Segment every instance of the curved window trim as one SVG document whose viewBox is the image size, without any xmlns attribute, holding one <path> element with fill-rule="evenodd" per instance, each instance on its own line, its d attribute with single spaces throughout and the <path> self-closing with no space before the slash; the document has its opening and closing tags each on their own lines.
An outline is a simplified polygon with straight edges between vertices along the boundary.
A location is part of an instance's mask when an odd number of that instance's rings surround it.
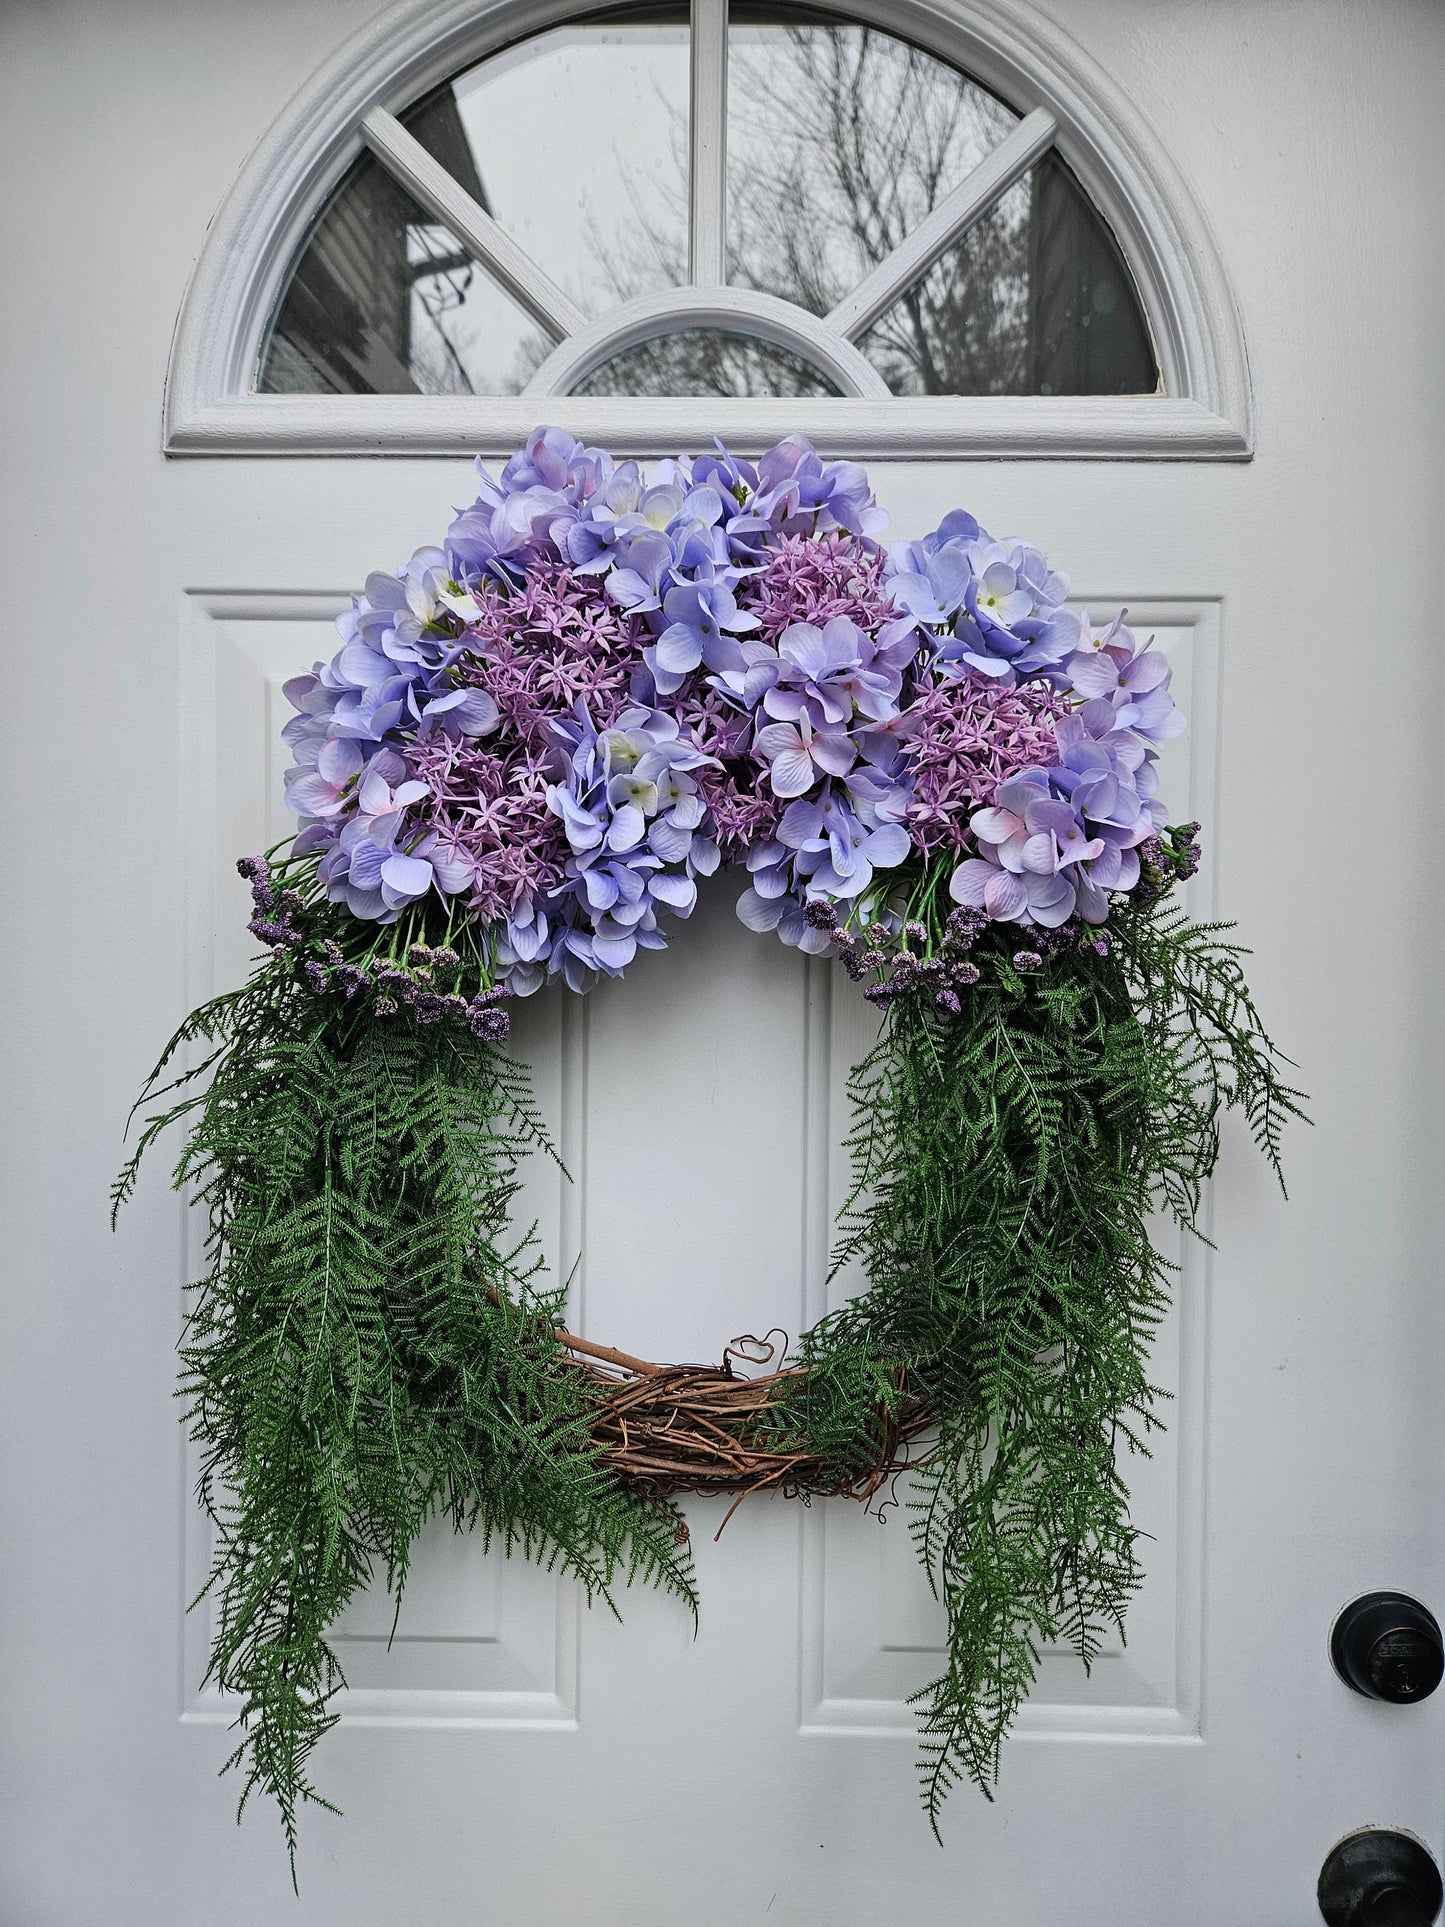
<svg viewBox="0 0 1445 1927">
<path fill-rule="evenodd" d="M 497 48 L 600 9 L 596 0 L 406 0 L 362 30 L 300 89 L 248 159 L 211 228 L 182 305 L 167 380 L 163 445 L 168 454 L 506 454 L 544 413 L 563 417 L 571 432 L 624 454 L 651 454 L 716 433 L 745 450 L 801 427 L 824 453 L 868 458 L 1047 457 L 1242 459 L 1252 454 L 1253 422 L 1247 357 L 1238 314 L 1215 243 L 1186 185 L 1161 145 L 1086 52 L 1023 0 L 850 0 L 845 17 L 909 39 L 951 61 L 1023 111 L 1027 119 L 957 192 L 972 200 L 994 166 L 1023 173 L 1036 151 L 1054 144 L 1110 225 L 1134 276 L 1162 370 L 1163 396 L 892 397 L 852 344 L 897 261 L 884 263 L 824 321 L 750 291 L 712 285 L 722 244 L 720 101 L 694 124 L 694 286 L 618 310 L 563 342 L 522 396 L 263 395 L 250 392 L 261 341 L 288 267 L 318 211 L 364 145 L 391 149 L 390 162 L 417 158 L 394 113 Z M 557 389 L 674 316 L 678 326 L 719 321 L 726 314 L 827 368 L 843 397 L 735 399 L 557 396 Z M 719 0 L 693 0 L 695 64 L 726 18 Z"/>
</svg>

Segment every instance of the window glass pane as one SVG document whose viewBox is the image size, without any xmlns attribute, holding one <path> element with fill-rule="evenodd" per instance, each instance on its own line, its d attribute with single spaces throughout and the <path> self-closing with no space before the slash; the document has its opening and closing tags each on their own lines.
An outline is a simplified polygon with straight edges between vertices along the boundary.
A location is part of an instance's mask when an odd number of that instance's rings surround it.
<svg viewBox="0 0 1445 1927">
<path fill-rule="evenodd" d="M 412 132 L 590 317 L 628 298 L 687 280 L 689 40 L 686 6 L 621 17 L 614 14 L 545 33 L 481 62 L 444 86 L 403 119 Z"/>
<path fill-rule="evenodd" d="M 1063 162 L 1051 153 L 1018 183 L 861 337 L 858 345 L 898 395 L 1154 393 L 1158 374 L 1149 335 L 1118 248 Z"/>
<path fill-rule="evenodd" d="M 263 392 L 431 393 L 514 392 L 551 346 L 538 328 L 445 228 L 439 224 L 368 155 L 353 167 L 316 225 L 287 287 L 263 355 L 258 385 Z"/>
<path fill-rule="evenodd" d="M 733 0 L 729 30 L 728 201 L 730 279 L 825 315 L 1017 126 L 1019 115 L 963 73 L 907 42 L 788 0 Z M 676 0 L 640 0 L 524 41 L 446 81 L 402 116 L 411 133 L 591 317 L 687 280 L 688 25 Z M 875 322 L 858 344 L 896 394 L 1154 393 L 1158 371 L 1137 295 L 1116 244 L 1065 164 L 1049 153 Z M 368 155 L 342 181 L 298 256 L 262 356 L 258 385 L 267 392 L 518 393 L 554 346 L 548 334 Z M 683 329 L 613 357 L 579 393 L 808 396 L 834 392 L 825 377 L 795 356 L 733 334 Z"/>
<path fill-rule="evenodd" d="M 1018 116 L 969 77 L 916 47 L 868 28 L 839 24 L 805 8 L 763 0 L 734 0 L 730 22 L 728 189 L 730 278 L 825 314 L 882 261 L 1018 122 Z M 1116 244 L 1066 166 L 1051 153 L 970 229 L 858 343 L 897 394 L 1153 393 L 1159 374 L 1137 296 Z"/>
<path fill-rule="evenodd" d="M 648 395 L 668 397 L 833 396 L 839 392 L 829 378 L 789 351 L 754 339 L 717 330 L 693 329 L 647 340 L 611 358 L 572 391 L 582 395 Z"/>
<path fill-rule="evenodd" d="M 1090 394 L 1155 393 L 1159 386 L 1159 371 L 1150 333 L 1132 278 L 1110 230 L 1088 200 L 1072 171 L 1052 152 L 1033 169 L 1029 237 L 1030 392 L 1045 394 Z"/>
<path fill-rule="evenodd" d="M 805 8 L 749 5 L 738 0 L 729 14 L 728 201 L 730 279 L 825 314 L 912 231 L 920 220 L 1017 124 L 1018 116 L 964 74 L 901 40 L 859 26 L 828 24 Z"/>
</svg>

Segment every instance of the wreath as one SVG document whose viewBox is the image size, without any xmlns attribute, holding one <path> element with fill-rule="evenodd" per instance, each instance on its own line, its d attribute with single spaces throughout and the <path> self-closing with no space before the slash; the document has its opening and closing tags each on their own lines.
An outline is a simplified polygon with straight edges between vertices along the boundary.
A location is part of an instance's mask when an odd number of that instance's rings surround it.
<svg viewBox="0 0 1445 1927">
<path fill-rule="evenodd" d="M 873 1496 L 909 1465 L 916 1549 L 948 1618 L 945 1670 L 919 1693 L 923 1802 L 936 1831 L 945 1793 L 966 1772 L 987 1792 L 1044 1641 L 1067 1640 L 1087 1664 L 1142 1577 L 1121 1462 L 1159 1423 L 1147 1360 L 1171 1270 L 1148 1231 L 1158 1206 L 1192 1229 L 1226 1106 L 1239 1106 L 1276 1171 L 1282 1125 L 1299 1104 L 1254 1008 L 1227 926 L 1192 923 L 1168 898 L 1197 865 L 1196 823 L 1170 828 L 1155 782 L 1158 747 L 1183 729 L 1166 659 L 1116 617 L 1100 630 L 1065 605 L 1068 583 L 1027 542 L 995 539 L 964 511 L 890 549 L 865 473 L 790 436 L 752 465 L 724 451 L 643 470 L 545 427 L 492 478 L 436 547 L 366 581 L 331 659 L 287 684 L 294 840 L 246 861 L 263 955 L 245 986 L 204 1005 L 178 1030 L 140 1100 L 153 1106 L 116 1192 L 128 1196 L 143 1152 L 175 1121 L 188 1127 L 175 1177 L 206 1213 L 209 1257 L 182 1337 L 182 1385 L 215 1535 L 213 1680 L 240 1703 L 234 1767 L 278 1802 L 290 1849 L 343 1673 L 326 1631 L 378 1570 L 400 1600 L 415 1535 L 436 1514 L 576 1576 L 592 1599 L 640 1576 L 697 1605 L 680 1491 Z M 770 1343 L 738 1341 L 715 1369 L 660 1365 L 571 1334 L 534 1237 L 510 1218 L 523 1158 L 552 1146 L 508 1037 L 508 1000 L 622 975 L 723 865 L 747 872 L 737 912 L 748 927 L 838 962 L 880 1014 L 878 1042 L 851 1075 L 853 1181 L 834 1264 L 861 1261 L 866 1289 L 808 1331 L 775 1371 Z"/>
</svg>

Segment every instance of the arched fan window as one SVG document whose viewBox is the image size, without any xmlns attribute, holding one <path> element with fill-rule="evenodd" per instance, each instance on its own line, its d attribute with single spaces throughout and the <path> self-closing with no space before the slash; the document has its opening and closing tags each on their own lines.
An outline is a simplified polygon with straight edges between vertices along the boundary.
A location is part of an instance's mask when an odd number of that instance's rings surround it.
<svg viewBox="0 0 1445 1927">
<path fill-rule="evenodd" d="M 655 455 L 716 435 L 747 451 L 800 429 L 824 452 L 868 459 L 973 455 L 1240 458 L 1251 453 L 1251 386 L 1238 315 L 1212 235 L 1165 149 L 1110 75 L 1028 0 L 602 0 L 396 0 L 306 82 L 245 163 L 207 237 L 179 318 L 167 384 L 164 445 L 169 453 L 504 454 L 543 417 L 620 454 Z"/>
<path fill-rule="evenodd" d="M 263 393 L 619 397 L 1154 396 L 1161 388 L 1158 358 L 1135 282 L 1110 228 L 1056 148 L 1057 118 L 1044 107 L 1022 113 L 950 61 L 880 28 L 781 0 L 700 0 L 690 12 L 668 4 L 616 8 L 534 34 L 465 67 L 397 115 L 375 107 L 361 122 L 366 149 L 344 175 L 295 254 L 262 345 L 255 385 Z"/>
</svg>

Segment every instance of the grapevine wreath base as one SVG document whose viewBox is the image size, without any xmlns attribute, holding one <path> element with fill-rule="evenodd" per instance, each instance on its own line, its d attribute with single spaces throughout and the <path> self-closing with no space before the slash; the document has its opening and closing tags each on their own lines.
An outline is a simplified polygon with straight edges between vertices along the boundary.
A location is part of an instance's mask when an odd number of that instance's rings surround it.
<svg viewBox="0 0 1445 1927">
<path fill-rule="evenodd" d="M 733 1357 L 766 1364 L 773 1360 L 774 1346 L 749 1334 L 733 1339 L 720 1366 L 658 1364 L 580 1338 L 558 1326 L 553 1336 L 569 1354 L 594 1408 L 589 1419 L 589 1433 L 617 1476 L 635 1489 L 659 1498 L 682 1492 L 753 1494 L 772 1490 L 789 1497 L 850 1496 L 867 1503 L 888 1483 L 917 1463 L 906 1448 L 931 1422 L 925 1393 L 899 1372 L 896 1401 L 878 1406 L 875 1436 L 859 1440 L 863 1456 L 854 1464 L 837 1464 L 807 1447 L 771 1444 L 768 1421 L 807 1395 L 807 1368 L 796 1366 L 748 1377 L 733 1370 Z"/>
<path fill-rule="evenodd" d="M 327 1633 L 351 1596 L 380 1576 L 401 1600 L 416 1534 L 438 1515 L 574 1576 L 598 1600 L 642 1577 L 698 1609 L 681 1491 L 874 1497 L 913 1459 L 907 1498 L 917 1552 L 947 1620 L 944 1670 L 918 1693 L 923 1801 L 932 1824 L 961 1774 L 988 1790 L 1044 1642 L 1067 1641 L 1088 1664 L 1142 1578 L 1121 1464 L 1159 1422 L 1147 1354 L 1170 1284 L 1149 1230 L 1158 1209 L 1192 1229 L 1227 1107 L 1238 1107 L 1273 1164 L 1294 1099 L 1222 927 L 1192 923 L 1171 897 L 1197 866 L 1196 825 L 1171 826 L 1158 792 L 1158 749 L 1183 728 L 1165 658 L 1116 619 L 1097 630 L 1038 551 L 955 510 L 929 535 L 888 548 L 864 471 L 790 437 L 753 465 L 723 451 L 643 471 L 545 428 L 455 518 L 444 545 L 367 580 L 332 659 L 288 684 L 295 839 L 244 862 L 262 956 L 249 980 L 188 1018 L 145 1089 L 158 1102 L 117 1191 L 128 1196 L 140 1155 L 174 1122 L 188 1131 L 176 1174 L 206 1215 L 209 1245 L 182 1341 L 183 1388 L 214 1537 L 212 1681 L 234 1698 L 242 1783 L 277 1800 L 290 1848 L 344 1675 Z M 584 992 L 656 949 L 716 872 L 748 927 L 840 965 L 878 1012 L 878 1041 L 850 1077 L 852 1185 L 833 1255 L 867 1282 L 777 1361 L 772 1339 L 738 1341 L 718 1367 L 657 1365 L 572 1335 L 530 1230 L 511 1221 L 523 1159 L 552 1149 L 509 1035 L 509 998 Z"/>
</svg>

